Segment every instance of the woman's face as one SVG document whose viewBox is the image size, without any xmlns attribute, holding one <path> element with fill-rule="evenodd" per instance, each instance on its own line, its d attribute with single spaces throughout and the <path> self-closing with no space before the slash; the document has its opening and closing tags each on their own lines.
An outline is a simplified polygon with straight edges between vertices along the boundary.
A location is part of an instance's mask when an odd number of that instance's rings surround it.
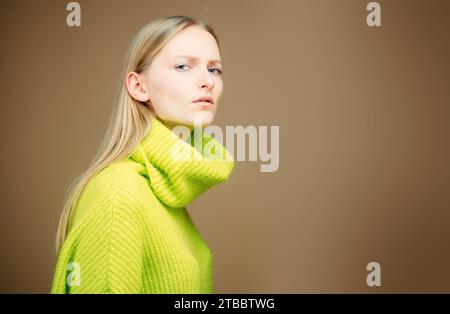
<svg viewBox="0 0 450 314">
<path fill-rule="evenodd" d="M 135 93 L 134 97 L 141 101 L 149 101 L 156 114 L 168 127 L 172 128 L 177 125 L 184 125 L 192 129 L 195 120 L 200 119 L 203 126 L 211 124 L 214 118 L 223 89 L 223 81 L 221 75 L 222 67 L 219 48 L 213 36 L 207 31 L 197 26 L 191 26 L 181 31 L 164 46 L 154 58 L 149 67 L 139 75 L 131 71 L 127 79 L 128 89 Z M 202 102 L 193 102 L 201 97 L 212 97 L 213 105 Z"/>
</svg>

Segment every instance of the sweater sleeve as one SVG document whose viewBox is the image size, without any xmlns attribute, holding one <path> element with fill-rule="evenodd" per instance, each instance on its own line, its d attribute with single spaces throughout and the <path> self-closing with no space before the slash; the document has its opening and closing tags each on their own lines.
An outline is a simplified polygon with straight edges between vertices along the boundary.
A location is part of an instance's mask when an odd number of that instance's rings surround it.
<svg viewBox="0 0 450 314">
<path fill-rule="evenodd" d="M 79 285 L 73 287 L 69 293 L 140 293 L 142 285 L 143 257 L 143 249 L 145 244 L 143 211 L 140 206 L 119 188 L 110 192 L 100 208 L 96 209 L 95 214 L 91 216 L 83 232 L 80 236 L 75 258 L 80 261 L 81 280 Z"/>
</svg>

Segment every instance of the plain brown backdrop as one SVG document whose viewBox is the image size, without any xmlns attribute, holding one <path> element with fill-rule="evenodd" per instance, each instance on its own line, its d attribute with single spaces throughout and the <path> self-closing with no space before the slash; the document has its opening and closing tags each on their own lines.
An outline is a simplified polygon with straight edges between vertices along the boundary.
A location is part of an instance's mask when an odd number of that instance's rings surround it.
<svg viewBox="0 0 450 314">
<path fill-rule="evenodd" d="M 215 255 L 214 288 L 217 293 L 244 292 L 450 292 L 450 88 L 450 1 L 380 1 L 382 27 L 370 28 L 366 23 L 368 1 L 263 1 L 151 1 L 81 0 L 81 27 L 67 27 L 66 1 L 34 1 L 0 0 L 1 64 L 1 92 L 2 172 L 0 226 L 0 293 L 49 293 L 55 264 L 54 241 L 64 193 L 72 179 L 86 168 L 99 145 L 105 131 L 111 110 L 118 78 L 129 42 L 139 29 L 155 17 L 184 14 L 203 19 L 214 26 L 221 41 L 225 88 L 215 122 L 219 126 L 231 125 L 280 126 L 280 164 L 277 172 L 261 173 L 260 162 L 239 161 L 229 181 L 207 192 L 187 207 L 194 221 Z M 369 288 L 366 284 L 366 264 L 372 261 L 380 262 L 382 287 Z"/>
</svg>

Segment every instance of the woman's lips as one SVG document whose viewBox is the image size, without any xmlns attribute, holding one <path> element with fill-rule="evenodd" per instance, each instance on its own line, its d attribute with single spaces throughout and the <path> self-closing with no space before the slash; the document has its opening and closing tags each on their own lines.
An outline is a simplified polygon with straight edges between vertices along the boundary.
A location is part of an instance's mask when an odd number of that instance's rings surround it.
<svg viewBox="0 0 450 314">
<path fill-rule="evenodd" d="M 203 110 L 204 109 L 209 109 L 213 107 L 215 105 L 211 103 L 206 101 L 199 101 L 195 103 L 201 104 L 200 105 Z"/>
</svg>

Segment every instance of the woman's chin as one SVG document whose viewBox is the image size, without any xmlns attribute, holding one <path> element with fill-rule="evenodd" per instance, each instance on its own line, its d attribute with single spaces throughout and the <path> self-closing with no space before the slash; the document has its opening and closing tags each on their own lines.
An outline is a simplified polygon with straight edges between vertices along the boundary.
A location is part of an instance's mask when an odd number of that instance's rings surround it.
<svg viewBox="0 0 450 314">
<path fill-rule="evenodd" d="M 212 112 L 208 112 L 202 111 L 197 113 L 196 113 L 193 119 L 192 127 L 193 126 L 200 126 L 205 127 L 209 125 L 213 122 L 214 118 L 214 113 Z"/>
</svg>

